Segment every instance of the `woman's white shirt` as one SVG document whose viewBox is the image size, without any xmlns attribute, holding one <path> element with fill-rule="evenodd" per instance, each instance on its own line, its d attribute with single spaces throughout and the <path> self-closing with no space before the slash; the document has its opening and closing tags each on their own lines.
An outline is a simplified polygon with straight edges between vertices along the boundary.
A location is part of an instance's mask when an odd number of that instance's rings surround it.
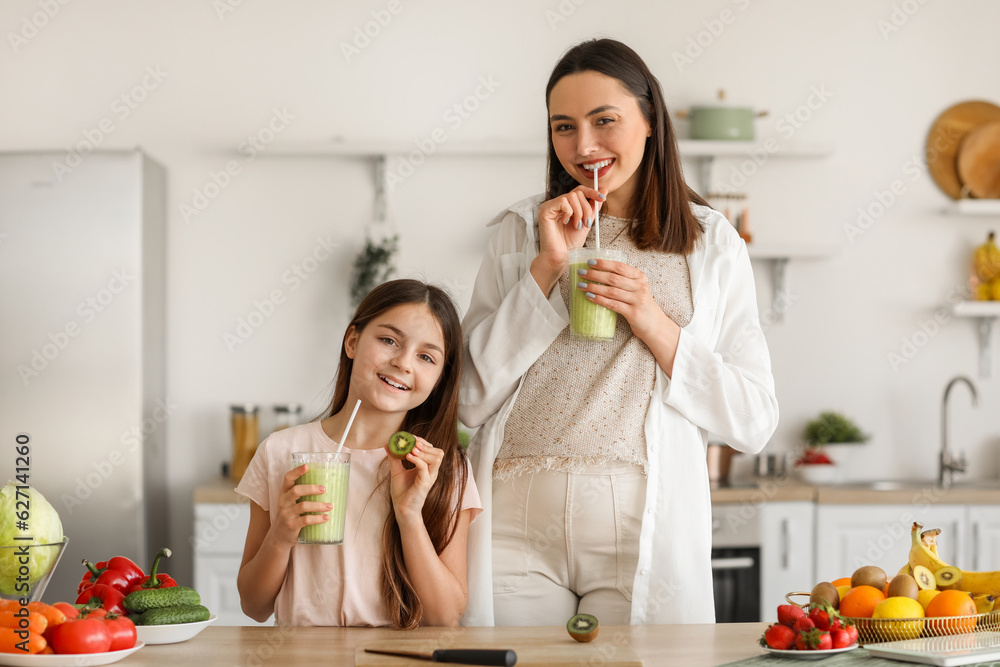
<svg viewBox="0 0 1000 667">
<path fill-rule="evenodd" d="M 694 306 L 692 321 L 681 330 L 671 378 L 657 366 L 652 400 L 644 423 L 649 464 L 645 509 L 642 522 L 639 562 L 633 583 L 632 624 L 715 622 L 710 558 L 711 552 L 710 493 L 705 456 L 708 433 L 714 433 L 738 450 L 754 454 L 764 447 L 777 426 L 778 412 L 768 350 L 759 322 L 752 268 L 744 242 L 723 215 L 707 207 L 691 205 L 706 230 L 688 259 Z M 525 373 L 569 322 L 569 314 L 558 289 L 546 297 L 528 271 L 537 251 L 534 226 L 541 194 L 512 205 L 488 224 L 499 227 L 491 240 L 477 277 L 471 302 L 463 322 L 465 354 L 459 417 L 467 426 L 481 426 L 468 448 L 485 512 L 469 529 L 469 604 L 462 622 L 466 625 L 493 625 L 491 523 L 493 462 L 503 439 L 503 428 Z"/>
</svg>

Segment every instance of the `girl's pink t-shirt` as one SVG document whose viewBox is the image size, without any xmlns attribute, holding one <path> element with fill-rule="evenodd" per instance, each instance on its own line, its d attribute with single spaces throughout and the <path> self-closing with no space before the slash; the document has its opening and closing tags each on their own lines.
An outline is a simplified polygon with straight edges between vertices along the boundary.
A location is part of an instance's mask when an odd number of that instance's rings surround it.
<svg viewBox="0 0 1000 667">
<path fill-rule="evenodd" d="M 292 548 L 286 577 L 275 598 L 275 625 L 319 626 L 390 626 L 391 622 L 380 592 L 382 560 L 382 530 L 391 509 L 388 482 L 388 464 L 381 466 L 388 456 L 385 449 L 362 450 L 343 448 L 351 455 L 347 510 L 343 545 L 313 545 L 297 544 Z M 272 522 L 276 520 L 277 501 L 284 475 L 291 469 L 292 452 L 336 452 L 337 444 L 324 433 L 320 421 L 276 431 L 261 443 L 236 490 L 268 512 Z M 473 518 L 483 510 L 480 497 L 467 461 L 468 476 L 460 510 L 473 509 Z M 386 480 L 382 486 L 375 488 L 381 478 Z"/>
</svg>

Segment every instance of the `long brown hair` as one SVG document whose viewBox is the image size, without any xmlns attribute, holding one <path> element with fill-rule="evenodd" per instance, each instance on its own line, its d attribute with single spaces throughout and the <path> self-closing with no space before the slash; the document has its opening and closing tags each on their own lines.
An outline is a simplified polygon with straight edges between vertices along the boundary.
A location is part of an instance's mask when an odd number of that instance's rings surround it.
<svg viewBox="0 0 1000 667">
<path fill-rule="evenodd" d="M 594 71 L 618 80 L 624 89 L 635 98 L 653 133 L 646 140 L 643 158 L 638 170 L 638 181 L 624 217 L 638 219 L 641 223 L 629 230 L 636 247 L 689 255 L 704 229 L 691 210 L 690 203 L 707 205 L 704 199 L 692 190 L 684 180 L 676 138 L 659 83 L 641 58 L 625 44 L 612 39 L 597 39 L 578 44 L 565 53 L 553 70 L 546 88 L 546 109 L 553 88 L 564 76 L 586 71 Z M 548 123 L 547 199 L 558 197 L 577 187 L 578 183 L 563 167 L 556 154 L 552 140 L 552 124 Z"/>
<path fill-rule="evenodd" d="M 429 536 L 438 555 L 452 541 L 457 525 L 456 499 L 464 497 L 467 471 L 466 457 L 458 438 L 458 405 L 462 358 L 462 340 L 460 319 L 449 296 L 441 288 L 411 279 L 389 281 L 373 289 L 358 307 L 350 323 L 359 334 L 372 320 L 393 307 L 408 304 L 426 304 L 442 327 L 445 346 L 443 370 L 437 384 L 425 401 L 407 412 L 401 428 L 425 439 L 444 452 L 444 458 L 436 480 L 425 500 L 422 513 Z M 383 531 L 383 572 L 380 590 L 395 628 L 410 629 L 419 625 L 423 616 L 423 607 L 413 588 L 404 560 L 400 532 L 394 512 L 390 510 Z M 334 415 L 344 408 L 348 395 L 353 365 L 343 342 L 332 401 L 320 419 Z"/>
</svg>

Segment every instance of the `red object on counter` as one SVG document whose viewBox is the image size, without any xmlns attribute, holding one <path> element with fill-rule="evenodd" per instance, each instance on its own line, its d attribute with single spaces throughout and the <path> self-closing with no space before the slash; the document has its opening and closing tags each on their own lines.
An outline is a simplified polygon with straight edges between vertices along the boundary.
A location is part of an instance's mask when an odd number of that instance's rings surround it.
<svg viewBox="0 0 1000 667">
<path fill-rule="evenodd" d="M 95 584 L 82 592 L 78 597 L 76 601 L 77 604 L 88 604 L 92 598 L 96 598 L 100 601 L 100 606 L 108 613 L 126 614 L 123 604 L 125 594 L 121 591 L 111 586 L 104 584 Z"/>
<path fill-rule="evenodd" d="M 162 548 L 157 553 L 155 557 L 151 568 L 151 572 L 148 579 L 133 584 L 125 591 L 126 595 L 136 591 L 163 588 L 176 587 L 177 583 L 170 575 L 164 574 L 157 574 L 158 565 L 162 557 L 171 557 L 171 550 L 167 548 Z"/>
<path fill-rule="evenodd" d="M 137 564 L 125 557 L 116 556 L 110 559 L 93 564 L 86 560 L 82 563 L 89 569 L 84 575 L 78 587 L 78 594 L 91 585 L 101 583 L 114 586 L 123 592 L 131 585 L 145 578 L 145 574 Z"/>
</svg>

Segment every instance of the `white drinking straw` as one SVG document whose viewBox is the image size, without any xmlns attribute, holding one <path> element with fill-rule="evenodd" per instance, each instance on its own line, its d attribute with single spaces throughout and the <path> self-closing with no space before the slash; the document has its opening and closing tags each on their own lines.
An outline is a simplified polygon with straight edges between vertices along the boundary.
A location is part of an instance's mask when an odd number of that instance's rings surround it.
<svg viewBox="0 0 1000 667">
<path fill-rule="evenodd" d="M 358 399 L 348 423 L 338 445 L 338 450 L 337 448 L 336 454 L 340 453 L 342 449 L 359 408 L 361 403 L 361 399 Z"/>
<path fill-rule="evenodd" d="M 599 213 L 598 207 L 598 203 L 595 199 L 594 208 L 594 217 L 596 249 L 600 249 Z M 594 189 L 598 190 L 598 170 L 594 169 Z"/>
</svg>

